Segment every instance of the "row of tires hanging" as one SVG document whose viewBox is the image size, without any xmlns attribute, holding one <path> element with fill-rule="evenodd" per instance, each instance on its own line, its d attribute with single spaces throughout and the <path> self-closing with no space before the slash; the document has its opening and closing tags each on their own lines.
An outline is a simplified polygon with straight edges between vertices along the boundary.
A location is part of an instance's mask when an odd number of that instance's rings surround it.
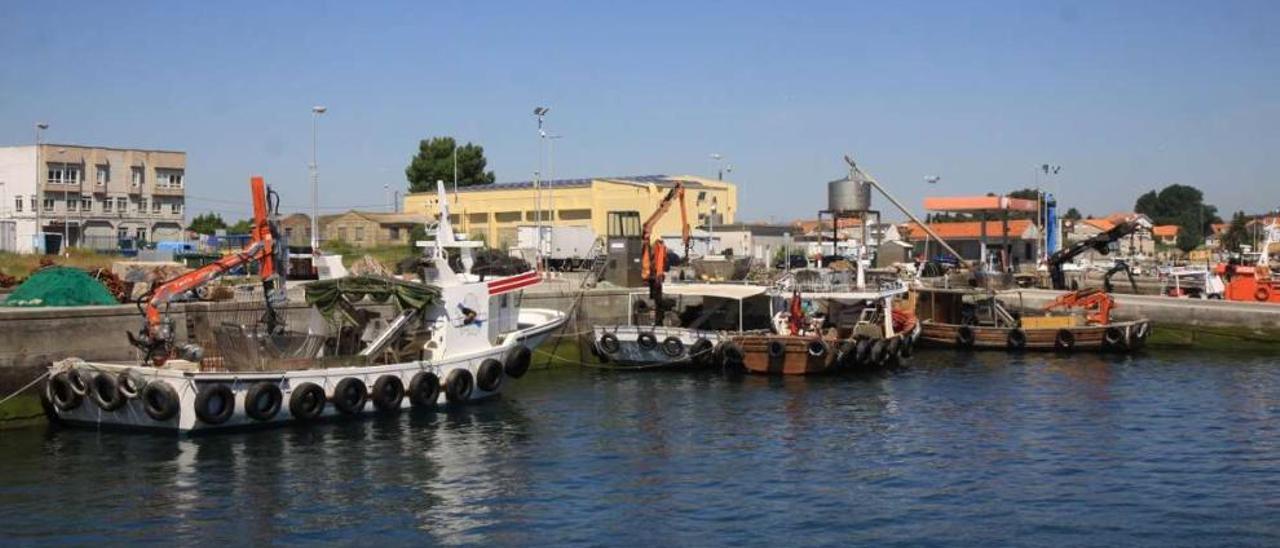
<svg viewBox="0 0 1280 548">
<path fill-rule="evenodd" d="M 695 366 L 722 366 L 740 363 L 745 356 L 737 344 L 729 340 L 714 343 L 709 339 L 701 337 L 687 347 L 683 340 L 675 336 L 668 336 L 660 342 L 653 332 L 642 332 L 637 336 L 636 343 L 641 349 L 649 350 L 658 349 L 673 362 L 677 362 L 687 360 Z M 592 350 L 602 361 L 607 362 L 621 350 L 621 342 L 615 333 L 604 333 L 599 339 L 597 345 L 592 346 Z"/>
<path fill-rule="evenodd" d="M 344 377 L 335 384 L 331 396 L 319 383 L 301 382 L 289 390 L 287 408 L 291 417 L 304 422 L 320 418 L 329 404 L 345 416 L 363 413 L 370 401 L 378 412 L 398 411 L 407 397 L 415 408 L 429 408 L 435 406 L 442 391 L 450 404 L 468 402 L 475 387 L 487 392 L 498 392 L 505 377 L 520 378 L 527 372 L 531 362 L 531 351 L 520 345 L 509 350 L 502 361 L 490 358 L 481 362 L 474 375 L 467 369 L 459 368 L 448 371 L 443 382 L 433 371 L 417 371 L 406 387 L 399 373 L 388 373 L 377 377 L 370 389 L 360 377 Z M 133 368 L 120 372 L 96 371 L 89 367 L 74 367 L 51 376 L 44 395 L 57 411 L 68 412 L 80 407 L 87 398 L 104 411 L 111 412 L 118 410 L 130 400 L 139 400 L 144 411 L 152 420 L 163 422 L 173 419 L 180 411 L 179 395 L 172 385 L 162 380 L 148 381 L 143 373 Z M 194 403 L 194 412 L 200 423 L 219 426 L 232 418 L 236 407 L 235 392 L 227 382 L 196 382 L 199 387 Z M 251 383 L 244 396 L 244 414 L 257 423 L 274 420 L 286 406 L 282 380 L 264 380 Z"/>
<path fill-rule="evenodd" d="M 1108 350 L 1119 351 L 1127 351 L 1142 345 L 1150 334 L 1150 324 L 1143 322 L 1128 328 L 1123 328 L 1119 326 L 1110 326 L 1103 333 L 1103 347 Z M 1068 329 L 1062 328 L 1055 333 L 1054 344 L 1054 349 L 1063 352 L 1068 352 L 1074 350 L 1076 343 L 1075 333 Z M 1019 328 L 1009 329 L 1006 335 L 1005 345 L 1007 349 L 1016 351 L 1025 349 L 1027 345 L 1027 337 L 1025 331 Z M 971 348 L 975 345 L 976 337 L 973 328 L 967 325 L 958 327 L 956 334 L 956 345 L 962 348 Z"/>
</svg>

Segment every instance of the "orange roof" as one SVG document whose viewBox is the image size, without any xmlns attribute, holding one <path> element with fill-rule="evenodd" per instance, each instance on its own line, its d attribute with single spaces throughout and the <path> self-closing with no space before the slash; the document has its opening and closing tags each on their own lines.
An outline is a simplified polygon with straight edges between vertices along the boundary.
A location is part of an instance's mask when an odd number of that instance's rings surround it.
<svg viewBox="0 0 1280 548">
<path fill-rule="evenodd" d="M 1003 210 L 1033 212 L 1037 211 L 1037 204 L 1035 200 L 1012 198 L 1001 196 L 978 196 L 976 197 L 925 197 L 924 202 L 925 209 L 931 211 L 999 211 Z"/>
<path fill-rule="evenodd" d="M 1105 232 L 1110 230 L 1116 226 L 1114 222 L 1106 219 L 1084 219 L 1082 222 Z"/>
<path fill-rule="evenodd" d="M 1227 231 L 1229 227 L 1229 223 L 1215 223 L 1210 226 L 1214 235 L 1221 235 Z"/>
<path fill-rule="evenodd" d="M 944 239 L 979 239 L 981 234 L 982 223 L 976 221 L 962 222 L 931 223 L 927 226 Z M 1021 238 L 1032 225 L 1031 220 L 1009 220 L 1008 225 L 1010 238 L 1014 239 Z M 915 241 L 924 240 L 928 234 L 917 224 L 913 222 L 902 225 L 906 230 L 906 239 Z M 1000 221 L 987 221 L 986 226 L 986 232 L 989 240 L 997 240 L 1002 239 Z"/>
<path fill-rule="evenodd" d="M 1180 231 L 1180 226 L 1176 225 L 1160 225 L 1153 227 L 1152 231 L 1155 236 L 1166 237 L 1177 236 Z"/>
</svg>

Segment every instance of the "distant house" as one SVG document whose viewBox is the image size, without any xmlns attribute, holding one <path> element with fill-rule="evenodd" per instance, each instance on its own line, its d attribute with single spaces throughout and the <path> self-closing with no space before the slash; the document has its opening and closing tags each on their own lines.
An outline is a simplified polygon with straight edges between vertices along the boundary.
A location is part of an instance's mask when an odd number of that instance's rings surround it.
<svg viewBox="0 0 1280 548">
<path fill-rule="evenodd" d="M 1087 239 L 1112 229 L 1119 223 L 1131 221 L 1138 223 L 1138 230 L 1115 244 L 1118 252 L 1123 256 L 1128 257 L 1151 256 L 1155 252 L 1154 240 L 1151 233 L 1153 223 L 1146 215 L 1129 212 L 1112 213 L 1106 217 L 1083 219 L 1076 221 L 1065 221 L 1063 227 L 1065 242 L 1069 244 Z M 1090 260 L 1099 258 L 1095 251 L 1087 251 L 1081 258 Z"/>
<path fill-rule="evenodd" d="M 1171 246 L 1176 245 L 1178 236 L 1180 232 L 1180 226 L 1176 225 L 1158 225 L 1153 227 L 1152 232 L 1156 242 L 1165 245 Z"/>
<path fill-rule="evenodd" d="M 1010 267 L 1022 264 L 1034 264 L 1036 243 L 1040 234 L 1036 226 L 1029 220 L 1009 220 L 1007 233 L 1002 231 L 1003 223 L 999 221 L 988 221 L 984 223 L 975 221 L 934 223 L 927 225 L 958 252 L 965 260 L 979 261 L 983 253 L 982 239 L 985 234 L 988 257 L 992 260 L 1000 260 Z M 919 224 L 913 222 L 900 225 L 899 231 L 905 241 L 911 243 L 915 255 L 935 256 L 946 253 Z"/>
<path fill-rule="evenodd" d="M 322 216 L 320 229 L 324 241 L 332 241 L 339 240 L 360 247 L 371 247 L 387 245 L 409 244 L 410 232 L 414 226 L 421 226 L 426 220 L 423 215 L 404 213 L 383 213 L 353 211 L 333 216 Z"/>
</svg>

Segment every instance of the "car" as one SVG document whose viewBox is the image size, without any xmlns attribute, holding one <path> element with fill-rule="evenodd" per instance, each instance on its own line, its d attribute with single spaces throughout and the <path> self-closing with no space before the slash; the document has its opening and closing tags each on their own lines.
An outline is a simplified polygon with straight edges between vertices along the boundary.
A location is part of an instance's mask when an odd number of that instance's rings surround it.
<svg viewBox="0 0 1280 548">
<path fill-rule="evenodd" d="M 775 262 L 774 269 L 783 270 L 789 268 L 805 268 L 809 265 L 807 259 L 801 255 L 791 255 L 790 257 L 780 258 Z"/>
</svg>

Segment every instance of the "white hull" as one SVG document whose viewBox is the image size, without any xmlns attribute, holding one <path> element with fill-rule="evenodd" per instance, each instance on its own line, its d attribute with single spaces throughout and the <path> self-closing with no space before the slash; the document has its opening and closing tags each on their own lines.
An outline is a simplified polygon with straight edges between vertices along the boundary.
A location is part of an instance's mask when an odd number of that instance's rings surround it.
<svg viewBox="0 0 1280 548">
<path fill-rule="evenodd" d="M 691 365 L 695 362 L 694 347 L 698 340 L 704 339 L 710 342 L 713 349 L 721 343 L 729 340 L 728 336 L 720 332 L 677 327 L 644 327 L 628 325 L 596 326 L 593 330 L 593 346 L 598 356 L 607 361 L 621 366 L 642 367 L 677 366 Z M 652 335 L 652 340 L 646 344 L 639 342 L 642 334 Z M 606 335 L 610 335 L 616 343 L 616 348 L 607 343 Z M 668 340 L 677 340 L 679 344 L 669 343 Z"/>
</svg>

